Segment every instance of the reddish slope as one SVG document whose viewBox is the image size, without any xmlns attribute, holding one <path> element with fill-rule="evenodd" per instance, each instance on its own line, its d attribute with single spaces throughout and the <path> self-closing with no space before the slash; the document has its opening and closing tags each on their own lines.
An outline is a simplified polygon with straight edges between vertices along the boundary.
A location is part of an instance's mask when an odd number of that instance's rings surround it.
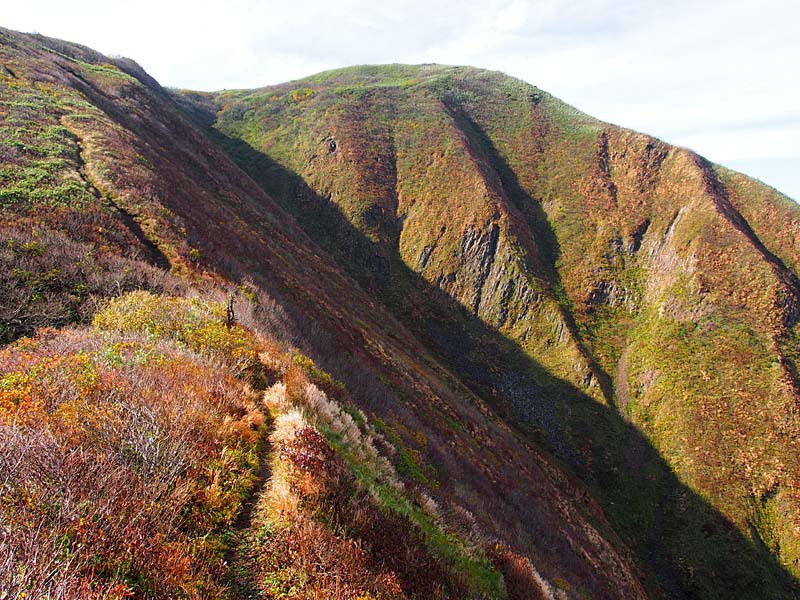
<svg viewBox="0 0 800 600">
<path fill-rule="evenodd" d="M 511 419 L 532 427 L 596 489 L 612 520 L 675 595 L 792 596 L 796 585 L 781 568 L 797 572 L 800 547 L 798 532 L 798 433 L 796 377 L 796 226 L 800 210 L 772 191 L 717 168 L 689 151 L 594 120 L 533 87 L 500 74 L 465 68 L 390 65 L 344 69 L 269 88 L 206 96 L 198 106 L 219 133 L 211 132 L 234 158 L 300 222 L 306 232 L 341 262 L 476 392 L 509 410 Z"/>
</svg>

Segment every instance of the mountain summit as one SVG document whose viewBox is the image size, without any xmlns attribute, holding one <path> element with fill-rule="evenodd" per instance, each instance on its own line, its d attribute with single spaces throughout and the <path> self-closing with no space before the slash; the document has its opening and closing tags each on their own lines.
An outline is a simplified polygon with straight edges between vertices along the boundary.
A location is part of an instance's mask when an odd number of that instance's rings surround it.
<svg viewBox="0 0 800 600">
<path fill-rule="evenodd" d="M 67 42 L 0 29 L 0 226 L 3 231 L 0 324 L 5 353 L 0 359 L 0 409 L 17 416 L 32 393 L 18 382 L 39 377 L 30 356 L 96 352 L 103 369 L 115 368 L 97 346 L 102 335 L 116 335 L 134 365 L 133 343 L 177 361 L 187 351 L 249 377 L 249 393 L 266 388 L 277 432 L 288 430 L 283 394 L 306 407 L 304 420 L 287 439 L 273 436 L 272 483 L 292 459 L 304 474 L 301 498 L 319 500 L 318 541 L 352 539 L 364 565 L 394 581 L 341 597 L 656 598 L 797 598 L 800 593 L 800 390 L 797 371 L 800 312 L 800 208 L 787 197 L 752 179 L 710 163 L 691 151 L 594 119 L 524 82 L 499 73 L 466 67 L 388 65 L 351 67 L 261 89 L 209 92 L 164 89 L 131 60 L 110 58 Z M 141 597 L 175 594 L 205 598 L 200 582 L 147 587 L 146 569 L 132 559 L 124 567 L 81 571 L 76 577 L 91 588 L 90 572 Z M 260 564 L 261 582 L 288 576 L 285 596 L 254 584 L 263 597 L 317 597 L 325 578 L 298 559 L 294 569 Z M 28 530 L 9 507 L 0 537 L 0 564 L 17 570 Z M 268 553 L 283 530 L 267 521 L 246 554 Z M 74 533 L 46 552 L 55 565 L 68 565 Z M 225 527 L 248 521 L 251 508 L 241 496 Z M 0 482 L 23 476 L 4 454 L 0 459 Z M 234 565 L 243 552 L 222 543 L 216 551 Z M 227 316 L 219 303 L 197 304 L 196 296 L 231 298 Z M 86 326 L 64 341 L 48 328 Z M 214 597 L 248 597 L 234 585 L 220 588 Z M 276 485 L 263 485 L 263 505 L 275 506 Z M 211 356 L 198 331 L 214 331 Z M 363 532 L 383 529 L 398 536 L 387 540 Z M 209 580 L 222 581 L 224 567 L 209 568 Z M 22 433 L 32 437 L 45 426 L 31 422 Z M 164 537 L 189 530 L 179 519 Z M 49 419 L 64 412 L 42 400 Z M 21 425 L 4 419 L 7 437 Z M 413 588 L 415 578 L 432 582 L 430 587 Z"/>
</svg>

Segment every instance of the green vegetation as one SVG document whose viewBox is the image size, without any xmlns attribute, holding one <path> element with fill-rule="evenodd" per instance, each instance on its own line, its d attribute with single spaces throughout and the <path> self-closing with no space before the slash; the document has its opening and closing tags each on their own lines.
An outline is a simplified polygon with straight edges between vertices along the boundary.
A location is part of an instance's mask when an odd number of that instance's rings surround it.
<svg viewBox="0 0 800 600">
<path fill-rule="evenodd" d="M 0 85 L 0 107 L 5 108 L 6 115 L 4 125 L 0 130 L 0 157 L 6 158 L 0 170 L 0 210 L 20 204 L 30 207 L 59 205 L 80 207 L 82 203 L 91 202 L 92 198 L 84 183 L 74 176 L 74 171 L 77 149 L 75 136 L 60 124 L 58 119 L 64 111 L 64 105 L 60 97 L 42 88 L 11 88 Z"/>
<path fill-rule="evenodd" d="M 14 523 L 0 548 L 3 578 L 27 593 L 61 582 L 64 598 L 109 597 L 479 598 L 484 597 L 624 597 L 791 598 L 796 596 L 800 546 L 797 393 L 800 210 L 776 192 L 658 140 L 596 121 L 532 86 L 499 73 L 464 67 L 387 65 L 343 69 L 269 88 L 216 93 L 164 92 L 132 60 L 108 58 L 65 42 L 0 30 L 0 338 L 1 436 L 2 523 Z M 60 566 L 49 572 L 17 569 L 28 547 Z"/>
<path fill-rule="evenodd" d="M 230 326 L 226 323 L 226 307 L 222 302 L 210 303 L 200 298 L 169 297 L 159 296 L 143 291 L 137 291 L 109 301 L 94 317 L 93 326 L 99 329 L 122 333 L 139 332 L 155 337 L 168 337 L 198 353 L 230 361 L 230 369 L 238 375 L 253 371 L 259 367 L 258 355 L 259 349 L 251 334 L 237 323 Z"/>
</svg>

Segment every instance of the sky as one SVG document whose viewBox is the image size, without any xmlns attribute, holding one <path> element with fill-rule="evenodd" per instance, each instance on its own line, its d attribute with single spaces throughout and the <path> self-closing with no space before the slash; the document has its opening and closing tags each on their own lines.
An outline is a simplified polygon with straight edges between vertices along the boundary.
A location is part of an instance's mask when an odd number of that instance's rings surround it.
<svg viewBox="0 0 800 600">
<path fill-rule="evenodd" d="M 75 41 L 107 54 L 132 57 L 165 86 L 205 90 L 257 87 L 300 78 L 323 70 L 356 64 L 403 63 L 463 64 L 498 70 L 528 81 L 597 118 L 659 137 L 667 142 L 691 148 L 707 158 L 753 176 L 800 201 L 800 2 L 789 0 L 415 0 L 273 0 L 220 0 L 115 2 L 111 0 L 30 0 L 4 3 L 0 26 Z"/>
</svg>

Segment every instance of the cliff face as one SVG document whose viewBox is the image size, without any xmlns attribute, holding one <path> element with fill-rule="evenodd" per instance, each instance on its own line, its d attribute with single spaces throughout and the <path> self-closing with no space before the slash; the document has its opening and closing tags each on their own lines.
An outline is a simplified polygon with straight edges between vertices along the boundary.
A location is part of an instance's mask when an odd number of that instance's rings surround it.
<svg viewBox="0 0 800 600">
<path fill-rule="evenodd" d="M 143 286 L 160 291 L 180 286 L 239 288 L 257 326 L 299 348 L 346 385 L 354 402 L 396 447 L 395 465 L 412 492 L 432 495 L 456 523 L 529 559 L 539 574 L 570 597 L 731 597 L 794 597 L 798 547 L 796 346 L 799 211 L 789 200 L 763 186 L 654 139 L 595 121 L 531 86 L 496 73 L 464 68 L 391 66 L 348 69 L 262 90 L 213 93 L 165 91 L 130 60 L 113 60 L 73 44 L 0 30 L 0 222 L 8 239 L 3 283 L 22 303 L 3 300 L 3 325 L 10 339 L 40 326 L 87 319 L 98 298 Z M 91 286 L 29 245 L 30 230 L 83 256 Z M 167 266 L 182 284 L 158 274 Z"/>
</svg>

